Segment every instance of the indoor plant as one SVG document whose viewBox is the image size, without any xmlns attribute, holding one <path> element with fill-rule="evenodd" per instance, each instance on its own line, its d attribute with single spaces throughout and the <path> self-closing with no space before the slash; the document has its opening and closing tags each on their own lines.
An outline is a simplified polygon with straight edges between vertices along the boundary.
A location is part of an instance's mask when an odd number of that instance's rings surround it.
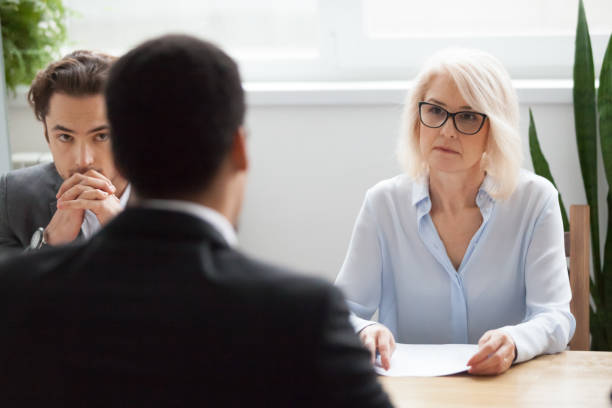
<svg viewBox="0 0 612 408">
<path fill-rule="evenodd" d="M 62 0 L 0 0 L 0 17 L 2 29 L 3 53 L 7 88 L 14 93 L 17 85 L 22 84 L 29 85 L 38 70 L 45 66 L 50 61 L 58 57 L 60 47 L 66 39 L 66 27 L 65 23 L 67 12 Z"/>
<path fill-rule="evenodd" d="M 602 65 L 598 92 L 596 94 L 594 68 L 590 38 L 583 4 L 580 0 L 578 18 L 573 78 L 573 100 L 577 146 L 581 170 L 588 204 L 590 208 L 590 217 L 593 269 L 590 290 L 593 301 L 590 313 L 591 345 L 592 350 L 612 350 L 612 188 L 608 192 L 607 201 L 608 221 L 603 260 L 600 251 L 598 195 L 597 188 L 597 141 L 598 129 L 597 122 L 599 118 L 599 137 L 603 159 L 605 177 L 609 186 L 612 181 L 612 35 L 609 41 Z M 532 113 L 530 109 L 530 122 L 529 133 L 531 156 L 535 172 L 547 178 L 555 184 L 538 142 Z M 567 216 L 561 200 L 562 215 L 566 232 L 568 229 Z"/>
</svg>

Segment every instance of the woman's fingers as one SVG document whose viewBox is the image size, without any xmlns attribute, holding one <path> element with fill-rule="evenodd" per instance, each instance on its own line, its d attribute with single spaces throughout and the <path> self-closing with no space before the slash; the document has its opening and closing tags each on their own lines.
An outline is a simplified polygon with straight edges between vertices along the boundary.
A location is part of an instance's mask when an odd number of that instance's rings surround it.
<svg viewBox="0 0 612 408">
<path fill-rule="evenodd" d="M 501 347 L 492 355 L 486 360 L 479 364 L 472 367 L 469 372 L 472 374 L 483 375 L 491 375 L 500 374 L 506 371 L 511 366 L 513 359 L 513 352 L 514 346 L 507 343 Z"/>
<path fill-rule="evenodd" d="M 487 359 L 491 355 L 498 350 L 502 344 L 504 340 L 498 333 L 486 332 L 479 341 L 479 351 L 468 361 L 467 365 L 472 366 L 476 365 Z"/>
<path fill-rule="evenodd" d="M 377 348 L 381 358 L 381 364 L 384 369 L 387 370 L 390 368 L 390 362 L 391 356 L 393 352 L 394 347 L 393 342 L 393 337 L 390 332 L 386 331 L 379 331 L 377 338 Z"/>
<path fill-rule="evenodd" d="M 492 331 L 488 331 L 483 334 L 483 335 L 479 340 L 478 344 L 480 345 L 485 343 L 490 339 L 493 332 Z"/>
<path fill-rule="evenodd" d="M 470 366 L 469 373 L 482 375 L 499 374 L 505 371 L 511 366 L 515 356 L 515 345 L 509 334 L 499 330 L 495 330 L 485 333 L 479 342 L 479 351 L 468 361 L 467 365 Z"/>
<path fill-rule="evenodd" d="M 366 333 L 365 333 L 359 337 L 361 337 L 362 344 L 366 347 L 365 348 L 370 351 L 371 355 L 371 360 L 372 364 L 374 364 L 376 357 L 376 340 L 374 336 L 370 334 Z"/>
<path fill-rule="evenodd" d="M 395 341 L 391 332 L 384 326 L 380 324 L 374 324 L 363 329 L 360 333 L 360 338 L 364 346 L 370 351 L 371 355 L 372 363 L 374 363 L 376 359 L 376 352 L 380 354 L 382 367 L 387 370 L 390 368 L 390 360 L 395 347 Z"/>
</svg>

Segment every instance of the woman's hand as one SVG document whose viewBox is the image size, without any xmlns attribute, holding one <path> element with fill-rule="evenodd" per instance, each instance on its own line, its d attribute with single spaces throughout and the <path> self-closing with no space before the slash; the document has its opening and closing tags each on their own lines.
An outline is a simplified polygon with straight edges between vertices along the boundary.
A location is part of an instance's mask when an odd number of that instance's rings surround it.
<svg viewBox="0 0 612 408">
<path fill-rule="evenodd" d="M 479 339 L 479 351 L 466 363 L 470 367 L 468 371 L 470 374 L 483 375 L 491 375 L 500 374 L 506 371 L 512 364 L 516 356 L 516 346 L 509 334 L 501 330 L 489 330 Z"/>
<path fill-rule="evenodd" d="M 364 346 L 370 351 L 372 363 L 374 364 L 376 357 L 376 352 L 380 353 L 382 366 L 387 371 L 390 367 L 390 362 L 391 356 L 395 349 L 395 341 L 393 335 L 388 328 L 381 324 L 377 323 L 366 327 L 359 332 L 360 339 Z"/>
</svg>

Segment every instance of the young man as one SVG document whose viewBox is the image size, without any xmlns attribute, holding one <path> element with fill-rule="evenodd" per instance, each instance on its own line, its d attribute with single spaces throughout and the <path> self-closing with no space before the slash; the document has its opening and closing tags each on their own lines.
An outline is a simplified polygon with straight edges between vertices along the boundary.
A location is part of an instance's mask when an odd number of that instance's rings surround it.
<svg viewBox="0 0 612 408">
<path fill-rule="evenodd" d="M 12 248 L 26 248 L 37 249 L 45 245 L 57 245 L 71 242 L 79 236 L 87 238 L 116 215 L 124 207 L 129 195 L 128 183 L 116 170 L 112 157 L 108 125 L 103 91 L 108 72 L 115 58 L 108 55 L 86 51 L 76 51 L 53 63 L 37 74 L 27 96 L 36 116 L 42 123 L 46 140 L 53 157 L 53 163 L 39 165 L 10 172 L 0 177 L 0 254 Z M 63 203 L 75 200 L 80 204 L 65 208 Z"/>
<path fill-rule="evenodd" d="M 237 250 L 235 230 L 242 204 L 248 163 L 244 127 L 245 101 L 238 70 L 233 60 L 215 46 L 188 36 L 166 36 L 144 43 L 120 59 L 111 70 L 106 93 L 114 156 L 122 174 L 130 180 L 138 206 L 126 209 L 89 241 L 14 258 L 0 265 L 0 406 L 150 406 L 385 407 L 391 405 L 377 381 L 368 356 L 349 323 L 346 305 L 338 290 L 324 281 L 293 275 L 288 271 L 253 260 Z M 67 210 L 82 208 L 77 199 L 64 202 Z"/>
</svg>

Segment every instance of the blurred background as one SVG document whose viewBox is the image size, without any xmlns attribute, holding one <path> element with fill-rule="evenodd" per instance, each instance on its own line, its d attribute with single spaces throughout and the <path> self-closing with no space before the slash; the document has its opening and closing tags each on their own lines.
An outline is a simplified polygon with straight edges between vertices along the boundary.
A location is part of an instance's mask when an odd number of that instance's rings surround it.
<svg viewBox="0 0 612 408">
<path fill-rule="evenodd" d="M 395 154 L 403 99 L 425 58 L 440 49 L 451 46 L 480 48 L 498 57 L 510 72 L 519 96 L 526 169 L 532 169 L 528 145 L 528 107 L 533 109 L 541 145 L 566 205 L 586 203 L 576 148 L 572 102 L 572 79 L 578 0 L 451 1 L 351 0 L 206 0 L 175 0 L 168 2 L 149 0 L 64 0 L 66 40 L 58 49 L 56 57 L 79 48 L 99 50 L 119 56 L 147 38 L 171 32 L 192 34 L 218 43 L 239 62 L 249 103 L 247 122 L 252 169 L 238 238 L 245 252 L 333 281 L 343 261 L 354 222 L 367 189 L 379 181 L 400 173 Z M 43 132 L 26 101 L 27 85 L 19 85 L 0 105 L 6 107 L 6 134 L 0 134 L 0 154 L 4 148 L 13 168 L 50 159 Z M 597 78 L 612 26 L 612 0 L 584 0 Z M 600 164 L 600 207 L 604 209 L 607 184 Z M 606 213 L 600 217 L 602 244 L 605 240 Z"/>
</svg>

